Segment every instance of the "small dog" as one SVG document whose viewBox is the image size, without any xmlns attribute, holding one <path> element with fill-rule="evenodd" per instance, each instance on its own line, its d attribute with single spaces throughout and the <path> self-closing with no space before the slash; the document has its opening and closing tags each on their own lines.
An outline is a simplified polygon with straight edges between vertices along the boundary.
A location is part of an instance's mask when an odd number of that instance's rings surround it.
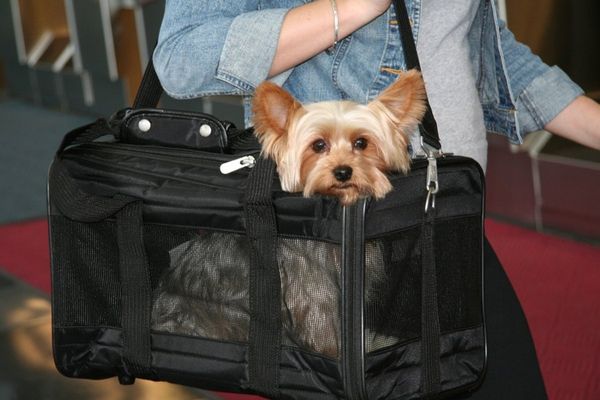
<svg viewBox="0 0 600 400">
<path fill-rule="evenodd" d="M 238 234 L 200 232 L 188 241 L 170 250 L 170 268 L 163 273 L 155 290 L 152 314 L 152 326 L 153 330 L 226 341 L 244 343 L 248 341 L 250 317 L 249 296 L 250 249 L 246 236 Z M 276 245 L 281 284 L 282 344 L 300 348 L 334 358 L 339 356 L 341 338 L 340 315 L 340 274 L 341 246 L 313 240 L 279 238 Z M 368 242 L 365 249 L 366 257 L 365 302 L 369 303 L 385 279 L 383 252 L 381 242 Z M 366 330 L 366 346 L 369 351 L 395 344 L 398 339 Z"/>
<path fill-rule="evenodd" d="M 383 198 L 392 188 L 385 172 L 392 171 L 409 171 L 410 160 L 407 150 L 408 137 L 417 126 L 425 111 L 425 88 L 419 71 L 409 71 L 401 75 L 398 80 L 368 105 L 363 105 L 348 101 L 331 101 L 302 105 L 280 87 L 271 83 L 262 83 L 257 89 L 253 104 L 255 132 L 262 146 L 264 156 L 271 157 L 276 163 L 283 189 L 292 192 L 302 191 L 305 196 L 320 194 L 338 197 L 341 204 L 348 205 L 363 197 Z M 170 251 L 171 266 L 163 274 L 156 289 L 152 315 L 152 329 L 219 340 L 248 342 L 250 315 L 248 293 L 250 251 L 247 238 L 242 235 L 203 232 Z M 340 351 L 340 295 L 340 246 L 319 241 L 279 238 L 276 247 L 281 283 L 281 308 L 283 343 L 337 358 Z M 382 245 L 372 241 L 365 245 L 365 300 L 368 304 L 386 278 Z M 395 344 L 398 339 L 366 329 L 367 352 Z"/>
<path fill-rule="evenodd" d="M 401 74 L 395 83 L 382 92 L 376 99 L 365 105 L 349 101 L 328 101 L 302 105 L 283 89 L 273 83 L 265 82 L 258 86 L 253 102 L 254 123 L 255 133 L 262 146 L 263 155 L 272 158 L 276 163 L 283 190 L 291 192 L 302 192 L 307 197 L 317 193 L 338 197 L 342 206 L 354 203 L 358 198 L 372 196 L 377 199 L 382 198 L 393 188 L 385 172 L 396 171 L 408 172 L 410 165 L 410 159 L 407 149 L 409 136 L 417 126 L 425 113 L 425 88 L 420 72 L 411 70 Z"/>
</svg>

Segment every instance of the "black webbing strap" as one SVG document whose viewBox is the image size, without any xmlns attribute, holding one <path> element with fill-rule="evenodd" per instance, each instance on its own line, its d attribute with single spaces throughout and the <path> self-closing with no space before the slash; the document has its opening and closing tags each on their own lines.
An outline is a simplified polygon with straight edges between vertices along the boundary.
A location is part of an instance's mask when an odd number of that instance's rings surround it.
<svg viewBox="0 0 600 400">
<path fill-rule="evenodd" d="M 108 135 L 115 135 L 115 132 L 106 119 L 99 119 L 91 123 L 74 129 L 65 135 L 58 149 L 56 155 L 60 154 L 63 150 L 69 146 L 78 144 L 89 143 L 100 137 Z"/>
<path fill-rule="evenodd" d="M 163 93 L 163 89 L 155 70 L 153 63 L 152 57 L 150 57 L 140 84 L 133 104 L 133 108 L 155 108 L 158 104 L 159 100 Z"/>
<path fill-rule="evenodd" d="M 250 261 L 250 292 L 249 296 L 251 317 L 250 323 L 248 356 L 250 385 L 252 389 L 271 398 L 279 398 L 279 374 L 281 331 L 281 284 L 276 254 L 277 240 L 276 215 L 273 207 L 271 189 L 276 164 L 271 160 L 260 157 L 249 175 L 244 202 L 244 208 L 247 236 L 249 241 L 251 254 Z"/>
<path fill-rule="evenodd" d="M 440 369 L 440 329 L 437 290 L 436 263 L 434 249 L 434 234 L 435 208 L 431 207 L 424 215 L 421 230 L 421 256 L 422 278 L 421 327 L 421 385 L 423 398 L 430 398 L 441 392 Z"/>
<path fill-rule="evenodd" d="M 440 333 L 437 291 L 436 265 L 434 249 L 434 232 L 435 208 L 431 207 L 424 214 L 421 233 L 422 298 L 421 311 L 421 383 L 423 398 L 435 397 L 441 390 L 440 365 Z M 400 37 L 404 53 L 407 69 L 421 69 L 412 30 L 405 3 L 401 0 L 393 0 L 400 30 Z M 437 125 L 428 100 L 426 104 L 426 112 L 419 129 L 424 143 L 440 151 L 441 147 Z"/>
<path fill-rule="evenodd" d="M 149 266 L 143 242 L 142 207 L 142 201 L 133 201 L 124 207 L 116 214 L 117 230 L 117 238 L 119 249 L 119 261 L 121 285 L 121 307 L 122 341 L 123 351 L 122 358 L 128 377 L 146 377 L 150 375 L 151 367 L 151 339 L 150 335 L 151 290 L 149 275 Z"/>
<path fill-rule="evenodd" d="M 420 64 L 412 31 L 406 7 L 404 1 L 400 0 L 394 0 L 394 5 L 400 31 L 400 37 L 403 49 L 407 69 L 416 69 L 421 70 Z M 437 150 L 441 149 L 441 145 L 437 125 L 428 100 L 426 98 L 426 111 L 420 126 L 419 125 L 420 132 L 424 142 Z"/>
<path fill-rule="evenodd" d="M 71 219 L 81 222 L 99 222 L 113 215 L 135 199 L 127 197 L 102 197 L 89 194 L 80 189 L 76 180 L 70 176 L 68 172 L 60 161 L 55 161 L 52 165 L 49 176 L 49 185 L 51 192 L 52 203 L 59 209 L 61 213 Z"/>
</svg>

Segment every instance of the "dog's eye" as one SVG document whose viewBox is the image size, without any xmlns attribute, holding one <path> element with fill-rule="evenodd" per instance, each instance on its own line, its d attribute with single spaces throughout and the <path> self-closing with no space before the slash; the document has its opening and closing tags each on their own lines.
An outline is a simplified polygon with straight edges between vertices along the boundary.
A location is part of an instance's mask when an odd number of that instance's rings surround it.
<svg viewBox="0 0 600 400">
<path fill-rule="evenodd" d="M 354 148 L 360 150 L 364 150 L 367 146 L 368 145 L 368 141 L 364 138 L 359 138 L 355 140 L 353 144 Z"/>
<path fill-rule="evenodd" d="M 316 140 L 312 145 L 312 149 L 317 153 L 320 153 L 326 150 L 327 144 L 324 139 L 318 139 L 320 140 Z"/>
</svg>

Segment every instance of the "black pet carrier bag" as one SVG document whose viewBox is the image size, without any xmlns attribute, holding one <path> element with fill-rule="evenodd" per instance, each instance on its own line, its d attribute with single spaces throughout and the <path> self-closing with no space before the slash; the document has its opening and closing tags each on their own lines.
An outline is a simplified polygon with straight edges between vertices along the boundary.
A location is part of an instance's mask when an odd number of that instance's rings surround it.
<svg viewBox="0 0 600 400">
<path fill-rule="evenodd" d="M 441 398 L 476 388 L 485 372 L 485 336 L 482 301 L 483 217 L 483 172 L 472 159 L 442 154 L 430 110 L 421 129 L 428 157 L 414 160 L 409 175 L 389 175 L 394 188 L 383 200 L 364 199 L 350 207 L 341 207 L 335 199 L 317 196 L 310 198 L 282 191 L 272 162 L 259 156 L 259 149 L 251 134 L 208 115 L 154 109 L 162 91 L 150 63 L 133 108 L 117 113 L 110 121 L 102 120 L 67 133 L 50 169 L 48 192 L 52 270 L 53 349 L 56 366 L 65 376 L 92 379 L 118 377 L 121 383 L 133 383 L 136 378 L 166 381 L 213 390 L 255 394 L 282 399 L 400 399 Z M 410 65 L 419 67 L 412 37 L 404 43 Z"/>
</svg>

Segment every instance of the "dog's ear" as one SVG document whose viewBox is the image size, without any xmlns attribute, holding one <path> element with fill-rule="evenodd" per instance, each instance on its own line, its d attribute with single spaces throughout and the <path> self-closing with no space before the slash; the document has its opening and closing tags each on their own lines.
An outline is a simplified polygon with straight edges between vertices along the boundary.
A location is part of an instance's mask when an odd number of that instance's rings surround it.
<svg viewBox="0 0 600 400">
<path fill-rule="evenodd" d="M 385 113 L 394 125 L 408 135 L 418 124 L 422 118 L 426 109 L 425 105 L 426 93 L 424 83 L 420 72 L 416 70 L 410 70 L 400 74 L 399 78 L 390 86 L 381 93 L 376 99 L 369 103 L 369 107 L 375 111 L 380 111 L 383 109 Z"/>
<path fill-rule="evenodd" d="M 266 80 L 257 87 L 253 100 L 253 123 L 256 135 L 260 138 L 265 135 L 272 135 L 283 136 L 287 133 L 288 126 L 293 114 L 301 105 L 286 91 L 279 86 Z"/>
<path fill-rule="evenodd" d="M 278 162 L 287 142 L 287 133 L 290 122 L 296 110 L 301 109 L 301 104 L 294 99 L 290 94 L 279 86 L 271 82 L 265 81 L 258 86 L 255 93 L 252 106 L 253 110 L 253 117 L 254 133 L 258 138 L 262 146 L 263 153 L 269 156 Z"/>
</svg>

